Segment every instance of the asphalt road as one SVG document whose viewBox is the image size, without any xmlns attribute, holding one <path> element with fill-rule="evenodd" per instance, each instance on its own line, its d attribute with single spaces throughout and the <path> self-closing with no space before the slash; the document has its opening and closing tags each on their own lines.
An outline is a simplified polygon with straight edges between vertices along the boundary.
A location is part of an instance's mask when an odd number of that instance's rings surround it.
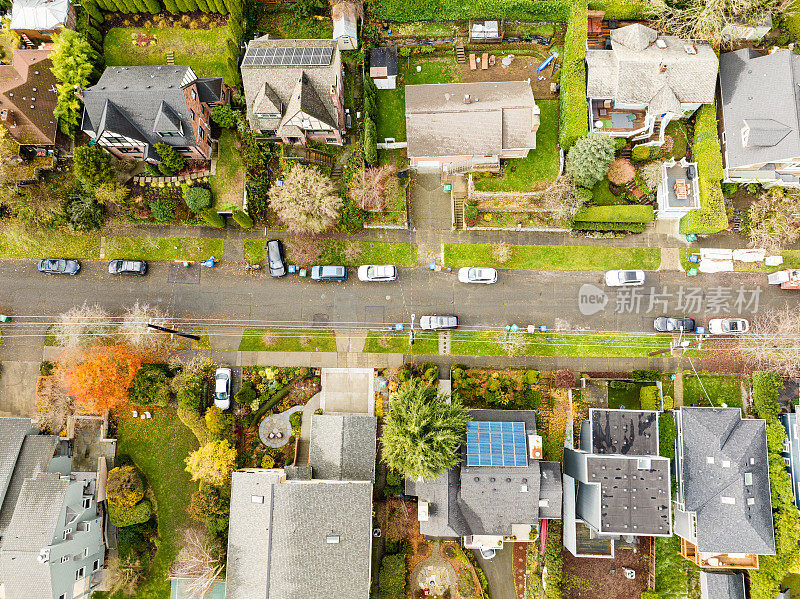
<svg viewBox="0 0 800 599">
<path fill-rule="evenodd" d="M 502 270 L 495 285 L 470 285 L 457 282 L 456 272 L 436 272 L 419 268 L 401 268 L 398 281 L 387 283 L 367 283 L 358 281 L 352 268 L 346 283 L 323 283 L 293 275 L 274 280 L 265 272 L 247 272 L 239 265 L 222 264 L 214 268 L 193 265 L 188 269 L 173 263 L 151 263 L 146 277 L 124 277 L 108 275 L 105 261 L 84 261 L 82 270 L 77 276 L 50 276 L 37 273 L 35 260 L 1 260 L 0 265 L 0 313 L 14 315 L 18 324 L 24 316 L 43 316 L 44 323 L 72 306 L 87 302 L 98 303 L 115 315 L 138 300 L 166 309 L 178 317 L 202 319 L 212 318 L 245 326 L 273 325 L 387 328 L 398 322 L 409 323 L 412 315 L 452 313 L 458 315 L 462 329 L 498 328 L 509 324 L 547 326 L 549 330 L 652 332 L 652 317 L 663 315 L 692 316 L 702 325 L 711 317 L 739 315 L 748 318 L 768 307 L 797 302 L 800 296 L 766 284 L 766 275 L 750 273 L 724 273 L 688 278 L 683 272 L 648 272 L 645 286 L 634 291 L 606 288 L 601 271 L 546 271 Z"/>
</svg>

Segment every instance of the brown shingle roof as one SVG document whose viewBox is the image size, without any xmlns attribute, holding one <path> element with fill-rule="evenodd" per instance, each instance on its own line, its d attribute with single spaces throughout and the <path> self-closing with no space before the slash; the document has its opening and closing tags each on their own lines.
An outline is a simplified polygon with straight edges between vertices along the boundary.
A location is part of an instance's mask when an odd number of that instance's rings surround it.
<svg viewBox="0 0 800 599">
<path fill-rule="evenodd" d="M 0 110 L 8 110 L 8 120 L 2 123 L 17 142 L 23 145 L 43 144 L 54 145 L 57 129 L 57 120 L 53 113 L 57 100 L 55 91 L 56 80 L 51 71 L 52 64 L 49 58 L 52 49 L 43 50 L 15 50 L 11 65 L 0 65 Z"/>
</svg>

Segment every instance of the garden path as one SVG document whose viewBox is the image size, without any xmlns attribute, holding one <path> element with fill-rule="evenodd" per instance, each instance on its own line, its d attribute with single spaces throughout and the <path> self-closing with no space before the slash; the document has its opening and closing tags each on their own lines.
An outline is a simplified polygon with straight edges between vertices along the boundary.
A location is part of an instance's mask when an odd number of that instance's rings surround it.
<svg viewBox="0 0 800 599">
<path fill-rule="evenodd" d="M 296 464 L 307 464 L 309 459 L 310 436 L 312 415 L 319 408 L 320 402 L 321 394 L 317 393 L 303 406 L 295 406 L 302 409 L 302 416 L 300 437 L 298 440 L 298 446 Z"/>
<path fill-rule="evenodd" d="M 431 556 L 423 560 L 413 568 L 410 579 L 413 593 L 417 588 L 428 589 L 437 596 L 442 596 L 446 590 L 450 589 L 451 595 L 455 595 L 457 576 L 455 570 L 448 560 L 440 555 L 438 542 L 432 542 Z"/>
</svg>

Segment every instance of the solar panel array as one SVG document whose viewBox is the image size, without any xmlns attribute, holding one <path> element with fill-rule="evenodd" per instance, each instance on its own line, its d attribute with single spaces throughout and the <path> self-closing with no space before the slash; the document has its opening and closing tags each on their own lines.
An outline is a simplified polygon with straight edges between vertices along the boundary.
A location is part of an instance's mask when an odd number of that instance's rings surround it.
<svg viewBox="0 0 800 599">
<path fill-rule="evenodd" d="M 288 47 L 256 48 L 250 47 L 247 51 L 242 66 L 326 66 L 330 64 L 333 54 L 333 47 Z"/>
<path fill-rule="evenodd" d="M 469 422 L 467 429 L 467 466 L 527 467 L 526 439 L 524 422 Z"/>
</svg>

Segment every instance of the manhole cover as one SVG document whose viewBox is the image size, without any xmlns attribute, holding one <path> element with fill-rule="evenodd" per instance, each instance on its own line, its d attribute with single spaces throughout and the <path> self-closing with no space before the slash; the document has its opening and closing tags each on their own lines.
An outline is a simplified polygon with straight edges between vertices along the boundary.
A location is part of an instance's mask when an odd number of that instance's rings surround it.
<svg viewBox="0 0 800 599">
<path fill-rule="evenodd" d="M 182 263 L 171 263 L 169 266 L 168 279 L 168 283 L 191 284 L 200 284 L 200 273 L 201 269 L 199 265 L 190 265 L 189 267 L 185 267 Z"/>
<path fill-rule="evenodd" d="M 315 328 L 324 328 L 328 326 L 330 318 L 329 315 L 320 313 L 313 316 L 312 326 Z"/>
</svg>

